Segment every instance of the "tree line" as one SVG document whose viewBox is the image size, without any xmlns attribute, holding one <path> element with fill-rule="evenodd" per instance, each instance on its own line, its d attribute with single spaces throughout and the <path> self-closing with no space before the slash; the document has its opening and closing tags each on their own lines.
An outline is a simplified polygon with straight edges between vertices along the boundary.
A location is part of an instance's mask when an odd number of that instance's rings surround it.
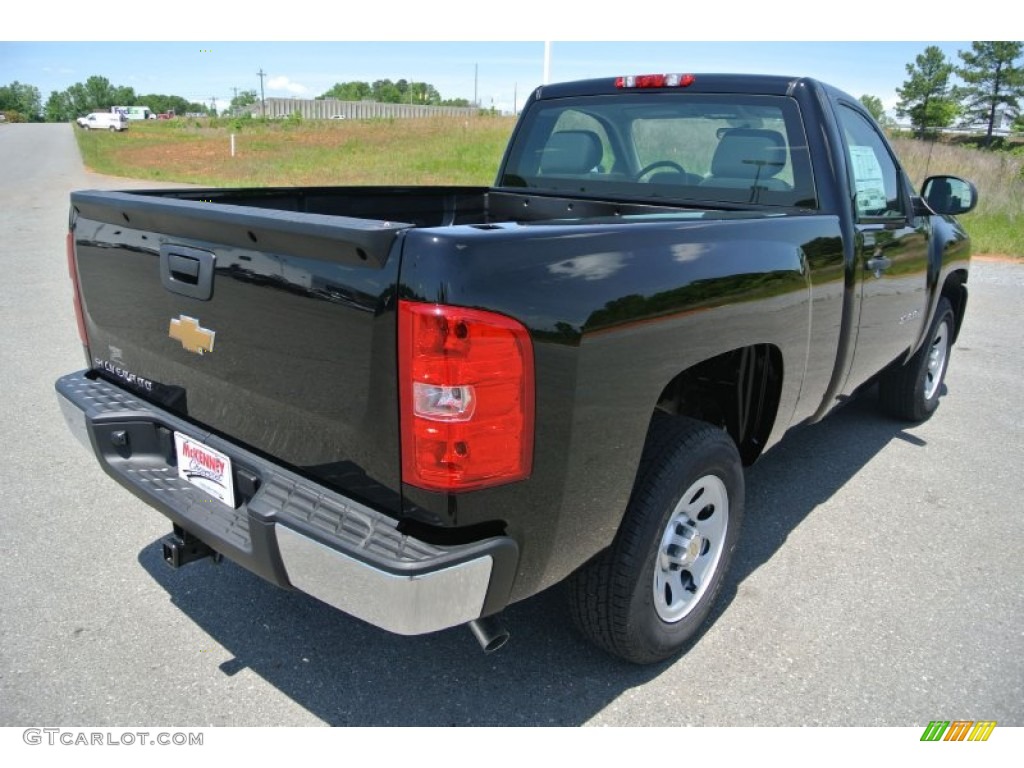
<svg viewBox="0 0 1024 768">
<path fill-rule="evenodd" d="M 0 109 L 8 121 L 32 121 L 67 122 L 90 112 L 107 112 L 113 106 L 147 106 L 155 113 L 165 113 L 173 110 L 177 114 L 195 113 L 208 114 L 212 112 L 206 105 L 189 101 L 179 96 L 159 94 L 138 94 L 130 87 L 113 85 L 106 77 L 91 76 L 83 83 L 77 83 L 62 91 L 53 91 L 47 100 L 43 103 L 38 88 L 15 81 L 9 85 L 0 87 Z"/>
<path fill-rule="evenodd" d="M 0 87 L 0 109 L 11 122 L 23 120 L 57 122 L 67 122 L 90 112 L 107 111 L 113 106 L 147 106 L 155 113 L 173 112 L 177 114 L 197 113 L 217 116 L 212 107 L 177 96 L 160 94 L 137 94 L 132 87 L 114 85 L 104 76 L 91 76 L 84 82 L 76 83 L 62 91 L 53 91 L 44 104 L 38 88 L 15 81 L 9 85 Z M 471 106 L 467 99 L 443 99 L 435 87 L 429 83 L 382 79 L 372 83 L 357 81 L 338 83 L 316 98 L 355 101 L 369 100 L 388 103 L 405 103 L 436 106 Z M 226 111 L 233 114 L 260 101 L 254 89 L 237 92 Z"/>
<path fill-rule="evenodd" d="M 388 78 L 371 83 L 362 81 L 338 82 L 316 99 L 336 99 L 346 101 L 357 101 L 368 100 L 386 103 L 405 103 L 436 106 L 471 106 L 469 101 L 461 98 L 453 99 L 444 99 L 433 85 L 423 82 L 411 82 L 403 79 L 393 82 Z"/>
<path fill-rule="evenodd" d="M 984 126 L 985 144 L 991 144 L 1001 110 L 1010 110 L 1015 119 L 1013 130 L 1024 131 L 1024 116 L 1020 111 L 1020 100 L 1024 98 L 1024 68 L 1018 60 L 1024 55 L 1024 43 L 1017 41 L 974 41 L 970 50 L 958 52 L 959 64 L 950 61 L 938 46 L 929 46 L 910 63 L 906 65 L 907 79 L 897 91 L 899 98 L 895 111 L 899 118 L 908 118 L 913 129 L 921 137 L 952 126 Z M 887 123 L 881 101 L 877 97 L 864 95 L 860 100 L 879 122 Z"/>
<path fill-rule="evenodd" d="M 0 86 L 0 112 L 4 113 L 6 120 L 16 122 L 39 119 L 42 110 L 40 92 L 36 87 L 15 81 L 6 86 Z"/>
</svg>

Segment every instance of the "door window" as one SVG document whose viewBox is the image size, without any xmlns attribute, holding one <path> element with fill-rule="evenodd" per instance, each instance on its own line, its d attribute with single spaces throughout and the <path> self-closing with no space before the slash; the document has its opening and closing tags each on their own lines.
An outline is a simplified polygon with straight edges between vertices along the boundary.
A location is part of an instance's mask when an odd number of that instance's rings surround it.
<svg viewBox="0 0 1024 768">
<path fill-rule="evenodd" d="M 884 141 L 874 126 L 859 112 L 845 105 L 840 108 L 839 115 L 847 146 L 849 166 L 857 215 L 859 219 L 881 217 L 904 217 L 904 208 L 901 200 L 898 169 Z"/>
</svg>

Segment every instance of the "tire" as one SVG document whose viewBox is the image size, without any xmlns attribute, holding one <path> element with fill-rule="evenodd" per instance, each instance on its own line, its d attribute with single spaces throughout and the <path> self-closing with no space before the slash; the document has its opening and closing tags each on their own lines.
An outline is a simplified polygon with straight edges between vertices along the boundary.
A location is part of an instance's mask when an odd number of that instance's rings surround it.
<svg viewBox="0 0 1024 768">
<path fill-rule="evenodd" d="M 114 126 L 110 126 L 109 129 L 110 132 L 116 132 L 118 129 Z"/>
<path fill-rule="evenodd" d="M 898 419 L 915 422 L 925 421 L 937 409 L 942 386 L 949 361 L 955 324 L 955 319 L 951 304 L 945 297 L 941 297 L 925 343 L 906 364 L 890 368 L 884 372 L 879 381 L 879 402 L 884 412 Z"/>
<path fill-rule="evenodd" d="M 627 511 L 611 546 L 576 572 L 569 580 L 570 611 L 577 626 L 589 640 L 614 655 L 637 664 L 655 663 L 679 653 L 703 626 L 721 586 L 738 538 L 744 503 L 744 480 L 742 464 L 736 445 L 726 432 L 707 423 L 679 417 L 653 419 Z"/>
</svg>

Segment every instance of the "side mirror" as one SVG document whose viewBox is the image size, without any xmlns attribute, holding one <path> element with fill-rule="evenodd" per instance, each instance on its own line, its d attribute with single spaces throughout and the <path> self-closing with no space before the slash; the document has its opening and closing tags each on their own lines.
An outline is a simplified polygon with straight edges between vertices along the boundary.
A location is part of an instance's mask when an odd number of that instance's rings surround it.
<svg viewBox="0 0 1024 768">
<path fill-rule="evenodd" d="M 958 215 L 966 213 L 974 209 L 978 201 L 978 193 L 974 184 L 958 177 L 941 175 L 928 177 L 923 184 L 921 195 L 930 210 L 934 213 L 948 215 Z"/>
</svg>

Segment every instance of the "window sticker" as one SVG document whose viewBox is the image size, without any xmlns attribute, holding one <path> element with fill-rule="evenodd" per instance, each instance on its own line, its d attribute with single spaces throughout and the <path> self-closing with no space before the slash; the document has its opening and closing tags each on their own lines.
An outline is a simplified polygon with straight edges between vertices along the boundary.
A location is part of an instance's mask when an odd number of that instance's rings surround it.
<svg viewBox="0 0 1024 768">
<path fill-rule="evenodd" d="M 882 168 L 873 148 L 869 146 L 850 146 L 850 155 L 855 183 L 857 208 L 859 213 L 883 213 L 887 207 L 887 198 L 884 184 Z"/>
</svg>

